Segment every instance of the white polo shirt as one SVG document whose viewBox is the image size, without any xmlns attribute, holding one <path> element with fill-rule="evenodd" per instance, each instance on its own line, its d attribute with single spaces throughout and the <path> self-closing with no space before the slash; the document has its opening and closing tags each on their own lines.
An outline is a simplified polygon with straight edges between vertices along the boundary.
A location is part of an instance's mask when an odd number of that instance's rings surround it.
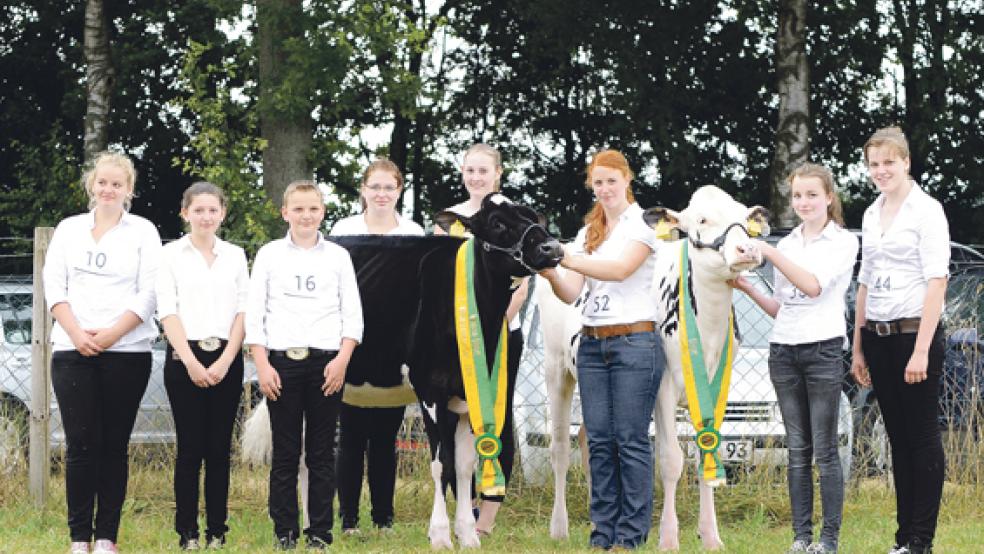
<svg viewBox="0 0 984 554">
<path fill-rule="evenodd" d="M 632 323 L 642 321 L 656 321 L 656 307 L 651 291 L 656 256 L 650 255 L 636 271 L 622 282 L 601 281 L 588 277 L 584 278 L 590 293 L 582 311 L 582 325 L 595 326 Z M 636 203 L 632 203 L 619 215 L 618 220 L 609 237 L 590 255 L 584 251 L 587 227 L 580 230 L 573 244 L 574 253 L 597 259 L 617 260 L 621 257 L 626 247 L 633 242 L 641 242 L 655 254 L 658 248 L 655 232 L 643 221 L 643 209 Z"/>
<path fill-rule="evenodd" d="M 205 258 L 191 242 L 191 237 L 187 235 L 164 246 L 156 284 L 158 317 L 162 319 L 171 315 L 178 315 L 188 339 L 195 341 L 211 337 L 228 339 L 233 322 L 238 313 L 245 312 L 249 282 L 246 257 L 243 249 L 216 237 L 212 251 L 215 257 L 211 266 L 207 264 Z"/>
<path fill-rule="evenodd" d="M 357 214 L 337 221 L 332 228 L 330 232 L 330 236 L 355 235 L 365 235 L 372 234 L 369 230 L 363 214 Z M 424 232 L 423 228 L 415 222 L 411 220 L 403 218 L 399 214 L 395 214 L 397 226 L 385 234 L 392 235 L 414 235 L 423 236 Z"/>
<path fill-rule="evenodd" d="M 866 319 L 872 321 L 888 321 L 921 316 L 929 278 L 948 278 L 950 251 L 948 223 L 941 204 L 923 191 L 915 182 L 886 233 L 881 233 L 880 212 L 886 198 L 881 194 L 864 213 L 862 227 L 862 262 L 857 282 L 867 286 Z"/>
<path fill-rule="evenodd" d="M 352 261 L 347 251 L 342 247 L 327 241 L 318 232 L 317 243 L 313 248 L 302 248 L 293 243 L 289 233 L 285 238 L 272 241 L 260 248 L 255 258 L 250 281 L 245 321 L 246 343 L 260 345 L 272 350 L 283 350 L 293 347 L 309 347 L 330 350 L 339 350 L 342 337 L 361 342 L 363 327 L 361 303 Z"/>
<path fill-rule="evenodd" d="M 157 229 L 151 222 L 141 217 L 124 212 L 118 224 L 106 232 L 98 242 L 91 236 L 95 225 L 95 216 L 94 211 L 65 218 L 57 225 L 49 246 L 42 275 L 47 305 L 49 310 L 58 303 L 67 302 L 82 329 L 111 328 L 127 310 L 135 314 L 143 321 L 122 337 L 108 351 L 140 352 L 150 350 L 152 341 L 160 334 L 153 318 L 156 304 L 155 283 L 161 251 L 161 243 Z M 59 351 L 76 349 L 67 333 L 56 321 L 52 333 L 53 350 Z"/>
<path fill-rule="evenodd" d="M 846 336 L 846 307 L 845 294 L 850 284 L 859 247 L 859 241 L 853 233 L 830 221 L 818 236 L 807 241 L 802 233 L 802 225 L 798 226 L 777 243 L 777 249 L 792 262 L 809 272 L 817 279 L 822 292 L 815 298 L 811 298 L 798 289 L 779 270 L 775 271 L 773 298 L 780 304 L 770 339 L 772 343 L 791 345 L 810 343 Z"/>
</svg>

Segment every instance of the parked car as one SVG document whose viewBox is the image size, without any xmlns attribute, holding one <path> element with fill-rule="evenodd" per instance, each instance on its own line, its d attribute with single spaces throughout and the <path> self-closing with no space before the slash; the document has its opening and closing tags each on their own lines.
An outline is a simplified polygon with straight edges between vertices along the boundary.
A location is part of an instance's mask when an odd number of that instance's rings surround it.
<svg viewBox="0 0 984 554">
<path fill-rule="evenodd" d="M 17 459 L 16 452 L 26 453 L 28 444 L 27 435 L 32 376 L 31 344 L 33 292 L 29 276 L 0 278 L 0 317 L 3 329 L 3 341 L 0 345 L 0 461 Z M 131 437 L 131 444 L 172 443 L 175 439 L 173 420 L 163 381 L 165 343 L 162 338 L 154 342 L 152 350 L 153 362 L 150 380 L 141 402 Z M 50 442 L 53 449 L 58 450 L 64 446 L 65 438 L 58 406 L 52 391 L 51 395 Z M 249 391 L 251 407 L 259 400 L 255 365 L 247 358 L 243 384 L 252 385 L 244 390 Z"/>
<path fill-rule="evenodd" d="M 722 442 L 719 453 L 727 469 L 762 465 L 783 465 L 787 463 L 786 437 L 781 415 L 768 370 L 768 340 L 774 320 L 744 294 L 736 291 L 733 298 L 741 344 L 735 358 L 725 418 L 721 428 Z M 539 333 L 538 318 L 535 313 L 531 321 L 514 402 L 519 448 L 524 479 L 535 484 L 545 484 L 550 478 L 550 421 L 542 366 L 542 340 Z M 843 466 L 848 472 L 851 466 L 853 431 L 850 401 L 842 392 L 839 405 L 838 448 Z M 694 431 L 685 407 L 678 407 L 676 427 L 677 437 L 689 458 L 696 460 L 697 452 L 693 439 Z M 573 447 L 571 457 L 572 464 L 580 465 L 580 454 L 576 439 L 581 423 L 581 413 L 578 393 L 576 391 L 572 407 L 570 437 Z M 771 282 L 759 271 L 746 273 L 746 277 L 762 290 L 770 290 Z M 655 428 L 651 422 L 650 435 L 655 442 Z"/>
</svg>

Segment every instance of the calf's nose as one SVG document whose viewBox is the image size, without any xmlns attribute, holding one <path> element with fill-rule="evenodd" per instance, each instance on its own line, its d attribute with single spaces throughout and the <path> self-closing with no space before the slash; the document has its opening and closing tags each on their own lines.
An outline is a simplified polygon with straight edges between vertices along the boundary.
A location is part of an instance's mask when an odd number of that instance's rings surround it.
<svg viewBox="0 0 984 554">
<path fill-rule="evenodd" d="M 541 254 L 556 263 L 562 259 L 564 254 L 562 246 L 560 242 L 554 239 L 542 243 L 539 247 Z"/>
</svg>

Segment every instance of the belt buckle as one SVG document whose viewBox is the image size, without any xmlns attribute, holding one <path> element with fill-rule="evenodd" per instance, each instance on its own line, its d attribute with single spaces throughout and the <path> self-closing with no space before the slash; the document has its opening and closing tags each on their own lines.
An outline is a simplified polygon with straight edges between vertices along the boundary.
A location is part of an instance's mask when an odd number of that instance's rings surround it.
<svg viewBox="0 0 984 554">
<path fill-rule="evenodd" d="M 198 345 L 201 350 L 208 352 L 213 352 L 219 349 L 221 345 L 221 340 L 217 337 L 209 337 L 198 341 Z"/>
<path fill-rule="evenodd" d="M 889 336 L 891 333 L 891 326 L 890 322 L 877 321 L 879 322 L 875 322 L 875 331 L 877 336 L 882 337 Z"/>
<path fill-rule="evenodd" d="M 310 352 L 308 347 L 292 347 L 286 349 L 285 353 L 288 358 L 295 361 L 301 361 L 309 357 Z"/>
</svg>

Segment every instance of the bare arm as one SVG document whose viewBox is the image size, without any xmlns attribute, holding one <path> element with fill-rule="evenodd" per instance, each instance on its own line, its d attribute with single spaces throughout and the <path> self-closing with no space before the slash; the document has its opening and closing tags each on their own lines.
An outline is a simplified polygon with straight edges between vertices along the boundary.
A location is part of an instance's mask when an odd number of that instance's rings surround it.
<svg viewBox="0 0 984 554">
<path fill-rule="evenodd" d="M 195 356 L 188 343 L 186 332 L 180 319 L 176 314 L 165 316 L 161 321 L 164 331 L 169 343 L 184 365 L 189 376 L 194 384 L 200 387 L 205 387 L 217 384 L 219 380 L 213 379 L 204 366 Z"/>
<path fill-rule="evenodd" d="M 923 305 L 920 324 L 915 343 L 914 350 L 906 367 L 904 378 L 907 383 L 913 384 L 921 382 L 927 378 L 929 349 L 941 316 L 947 282 L 945 277 L 929 279 Z"/>
<path fill-rule="evenodd" d="M 520 285 L 513 293 L 509 304 L 506 311 L 506 315 L 507 321 L 511 321 L 519 312 L 528 297 L 529 283 L 529 277 L 523 279 Z"/>
<path fill-rule="evenodd" d="M 799 290 L 811 298 L 815 298 L 819 296 L 822 291 L 819 281 L 815 275 L 793 262 L 775 247 L 763 241 L 756 241 L 763 254 L 775 267 L 779 271 Z"/>
<path fill-rule="evenodd" d="M 780 305 L 776 299 L 760 291 L 755 286 L 742 276 L 738 276 L 737 278 L 729 282 L 735 288 L 746 294 L 770 316 L 774 319 L 778 312 Z"/>
<path fill-rule="evenodd" d="M 576 271 L 566 271 L 562 274 L 554 268 L 549 268 L 538 273 L 549 282 L 554 293 L 559 299 L 568 304 L 573 303 L 581 293 L 584 285 L 584 276 Z"/>
<path fill-rule="evenodd" d="M 866 306 L 867 286 L 859 283 L 856 295 L 855 306 L 855 314 L 853 338 L 851 371 L 855 380 L 859 385 L 867 387 L 871 384 L 869 371 L 862 350 L 862 336 L 861 329 L 866 325 Z"/>
<path fill-rule="evenodd" d="M 326 366 L 324 370 L 325 381 L 322 387 L 325 396 L 329 396 L 340 391 L 344 384 L 346 371 L 353 352 L 358 343 L 355 339 L 343 336 L 338 353 Z"/>
<path fill-rule="evenodd" d="M 621 282 L 630 276 L 645 262 L 646 258 L 652 254 L 651 248 L 642 242 L 630 241 L 622 252 L 618 259 L 612 260 L 606 260 L 576 255 L 566 255 L 561 262 L 562 266 L 575 271 L 583 275 L 602 281 Z"/>
<path fill-rule="evenodd" d="M 93 356 L 102 352 L 104 348 L 93 340 L 92 336 L 81 328 L 68 302 L 59 302 L 51 307 L 51 313 L 59 324 L 67 333 L 76 349 L 84 356 Z"/>
</svg>

